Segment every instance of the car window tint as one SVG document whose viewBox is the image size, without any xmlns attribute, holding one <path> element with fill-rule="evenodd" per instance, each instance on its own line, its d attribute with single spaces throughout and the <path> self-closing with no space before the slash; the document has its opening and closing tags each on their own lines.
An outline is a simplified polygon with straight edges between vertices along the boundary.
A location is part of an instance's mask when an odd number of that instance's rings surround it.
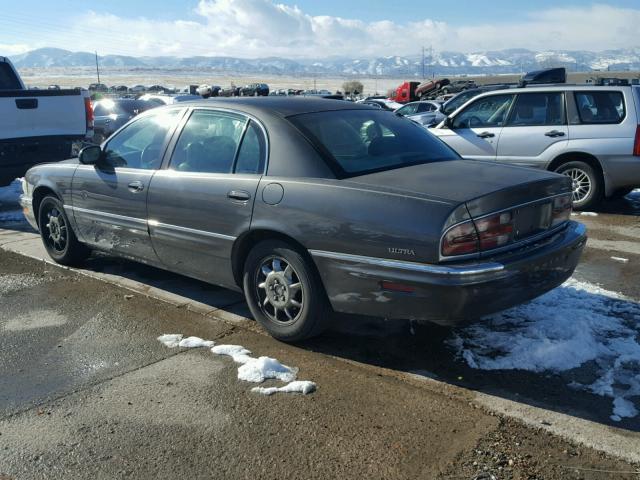
<svg viewBox="0 0 640 480">
<path fill-rule="evenodd" d="M 381 110 L 339 110 L 296 115 L 289 118 L 325 156 L 340 179 L 388 169 L 460 158 L 455 152 L 420 126 L 404 118 L 382 111 Z"/>
<path fill-rule="evenodd" d="M 181 133 L 171 159 L 170 168 L 178 171 L 208 173 L 231 173 L 238 145 L 247 120 L 243 117 L 222 112 L 202 110 L 197 110 L 192 114 Z"/>
<path fill-rule="evenodd" d="M 15 74 L 13 70 L 8 63 L 4 62 L 0 62 L 0 90 L 17 90 L 21 89 L 20 81 Z"/>
<path fill-rule="evenodd" d="M 246 174 L 260 174 L 264 172 L 265 150 L 265 141 L 262 131 L 252 120 L 249 124 L 243 139 L 238 153 L 238 157 L 236 162 L 235 173 Z"/>
<path fill-rule="evenodd" d="M 586 92 L 575 92 L 575 97 L 579 115 L 582 123 L 591 124 L 595 124 L 620 123 L 624 118 L 626 114 L 624 100 L 622 92 L 616 91 Z"/>
<path fill-rule="evenodd" d="M 470 128 L 499 127 L 503 126 L 505 120 L 513 99 L 514 95 L 495 95 L 483 98 L 477 100 L 467 107 L 454 118 L 453 128 Z"/>
<path fill-rule="evenodd" d="M 546 93 L 530 93 L 518 95 L 510 116 L 509 126 L 542 126 L 565 125 L 564 96 L 562 92 L 548 92 Z"/>
<path fill-rule="evenodd" d="M 179 110 L 169 110 L 158 114 L 141 118 L 130 124 L 112 138 L 105 147 L 105 159 L 112 167 L 123 167 L 143 169 L 159 169 L 162 158 L 162 148 L 168 135 L 177 124 Z"/>
</svg>

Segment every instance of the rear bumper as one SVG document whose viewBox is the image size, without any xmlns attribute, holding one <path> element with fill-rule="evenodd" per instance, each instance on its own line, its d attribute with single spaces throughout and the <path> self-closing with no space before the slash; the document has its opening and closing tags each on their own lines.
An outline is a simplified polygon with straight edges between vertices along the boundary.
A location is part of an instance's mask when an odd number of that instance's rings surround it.
<svg viewBox="0 0 640 480">
<path fill-rule="evenodd" d="M 310 251 L 318 267 L 331 304 L 336 311 L 389 318 L 427 320 L 443 325 L 451 325 L 506 309 L 537 297 L 558 286 L 571 276 L 577 265 L 586 242 L 586 228 L 581 224 L 570 221 L 566 228 L 550 237 L 524 248 L 501 255 L 481 263 L 468 263 L 456 265 L 430 265 L 319 251 Z"/>
</svg>

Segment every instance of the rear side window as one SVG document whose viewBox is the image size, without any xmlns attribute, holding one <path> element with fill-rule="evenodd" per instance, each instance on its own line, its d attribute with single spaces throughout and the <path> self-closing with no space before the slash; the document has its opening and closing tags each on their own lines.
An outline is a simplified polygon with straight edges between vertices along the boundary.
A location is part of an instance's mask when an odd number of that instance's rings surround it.
<svg viewBox="0 0 640 480">
<path fill-rule="evenodd" d="M 250 121 L 241 145 L 236 162 L 235 173 L 244 174 L 259 174 L 263 173 L 266 154 L 265 141 L 262 132 L 255 122 Z"/>
<path fill-rule="evenodd" d="M 21 89 L 20 83 L 12 68 L 5 62 L 0 62 L 0 90 L 17 90 Z"/>
<path fill-rule="evenodd" d="M 562 92 L 549 92 L 545 93 L 535 93 L 519 94 L 512 110 L 508 124 L 510 126 L 547 126 L 562 125 L 566 124 L 564 104 L 564 96 Z"/>
<path fill-rule="evenodd" d="M 576 91 L 575 96 L 576 104 L 581 123 L 586 124 L 616 124 L 622 122 L 626 115 L 624 99 L 622 92 L 616 91 L 596 91 L 590 92 Z"/>
<path fill-rule="evenodd" d="M 325 156 L 338 178 L 346 178 L 386 170 L 421 164 L 457 159 L 459 158 L 455 152 L 420 126 L 406 119 L 385 111 L 369 109 L 347 110 L 329 111 L 297 115 L 288 118 Z"/>
</svg>

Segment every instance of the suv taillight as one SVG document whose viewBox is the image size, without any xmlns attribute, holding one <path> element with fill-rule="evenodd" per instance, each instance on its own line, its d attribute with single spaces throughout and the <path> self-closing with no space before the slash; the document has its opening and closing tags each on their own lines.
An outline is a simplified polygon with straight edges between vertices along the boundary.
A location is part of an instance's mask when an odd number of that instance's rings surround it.
<svg viewBox="0 0 640 480">
<path fill-rule="evenodd" d="M 476 220 L 475 222 L 470 220 L 466 222 L 459 224 L 447 231 L 443 238 L 441 252 L 443 256 L 452 256 L 476 253 L 482 250 L 488 250 L 501 247 L 507 245 L 512 239 L 513 225 L 511 212 L 503 212 Z"/>
<path fill-rule="evenodd" d="M 84 99 L 86 119 L 86 126 L 87 130 L 92 130 L 94 127 L 94 112 L 91 100 L 90 98 L 86 97 Z"/>
<path fill-rule="evenodd" d="M 635 156 L 640 156 L 640 125 L 638 125 L 636 129 L 633 154 Z"/>
</svg>

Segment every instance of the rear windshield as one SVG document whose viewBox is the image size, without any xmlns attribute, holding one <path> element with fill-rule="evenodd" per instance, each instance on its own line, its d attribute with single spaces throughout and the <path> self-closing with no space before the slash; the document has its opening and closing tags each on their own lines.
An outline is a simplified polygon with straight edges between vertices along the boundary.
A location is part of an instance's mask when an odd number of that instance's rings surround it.
<svg viewBox="0 0 640 480">
<path fill-rule="evenodd" d="M 591 92 L 581 91 L 575 91 L 575 98 L 581 123 L 590 124 L 616 124 L 621 122 L 625 116 L 625 106 L 622 92 L 618 91 L 595 91 Z"/>
<path fill-rule="evenodd" d="M 324 154 L 338 178 L 346 178 L 370 173 L 413 165 L 458 159 L 458 155 L 450 148 L 423 128 L 409 120 L 389 112 L 378 110 L 343 110 L 319 112 L 293 116 L 288 119 Z"/>
<path fill-rule="evenodd" d="M 136 115 L 159 105 L 158 103 L 149 101 L 137 100 L 117 100 L 105 99 L 96 103 L 95 110 L 95 114 L 99 116 L 112 114 L 127 115 Z"/>
<path fill-rule="evenodd" d="M 0 62 L 0 90 L 17 90 L 21 89 L 20 83 L 13 70 L 8 63 L 4 62 Z"/>
</svg>

